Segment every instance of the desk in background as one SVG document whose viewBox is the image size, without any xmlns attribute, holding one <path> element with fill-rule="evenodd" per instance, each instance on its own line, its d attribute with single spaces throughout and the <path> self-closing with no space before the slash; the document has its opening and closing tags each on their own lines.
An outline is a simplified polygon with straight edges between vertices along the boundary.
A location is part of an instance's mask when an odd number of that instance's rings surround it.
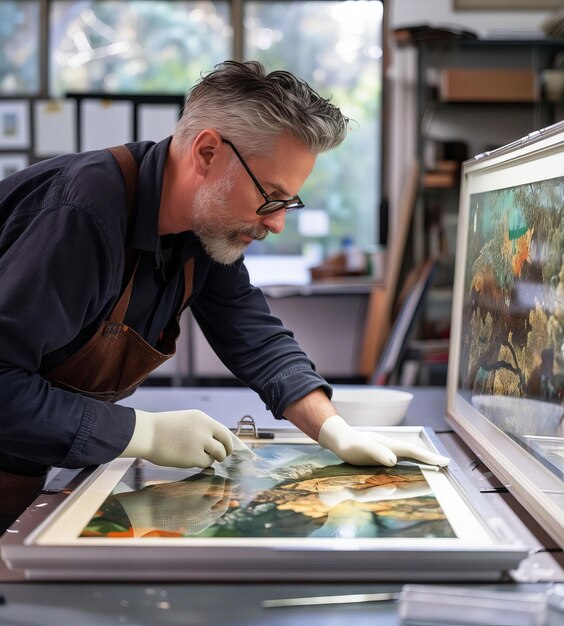
<svg viewBox="0 0 564 626">
<path fill-rule="evenodd" d="M 335 279 L 330 282 L 321 281 L 304 285 L 286 285 L 262 287 L 273 315 L 277 316 L 294 334 L 297 341 L 315 364 L 321 375 L 341 380 L 350 380 L 358 378 L 358 367 L 370 294 L 374 282 L 365 277 Z M 169 377 L 176 386 L 188 381 L 193 384 L 205 379 L 234 379 L 232 375 L 214 353 L 188 309 L 181 319 L 182 331 L 178 343 L 176 356 L 152 373 L 152 378 Z"/>
</svg>

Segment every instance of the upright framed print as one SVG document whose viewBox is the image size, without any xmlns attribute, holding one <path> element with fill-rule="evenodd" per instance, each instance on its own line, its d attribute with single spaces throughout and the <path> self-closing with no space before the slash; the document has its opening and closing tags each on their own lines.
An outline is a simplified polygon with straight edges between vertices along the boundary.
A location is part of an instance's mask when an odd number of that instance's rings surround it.
<svg viewBox="0 0 564 626">
<path fill-rule="evenodd" d="M 448 381 L 448 416 L 457 431 L 560 546 L 564 547 L 564 484 L 562 468 L 562 450 L 564 442 L 564 122 L 531 134 L 491 153 L 482 155 L 464 163 L 461 188 Z"/>
<path fill-rule="evenodd" d="M 27 150 L 30 146 L 30 131 L 29 108 L 29 102 L 25 100 L 8 100 L 0 101 L 0 150 L 5 149 L 22 149 Z"/>
<path fill-rule="evenodd" d="M 403 462 L 393 467 L 353 467 L 295 431 L 277 432 L 274 441 L 254 440 L 250 443 L 256 458 L 234 456 L 204 472 L 164 468 L 129 459 L 118 459 L 95 471 L 78 489 L 51 512 L 42 524 L 25 532 L 25 515 L 16 533 L 2 539 L 2 556 L 12 567 L 25 569 L 30 578 L 51 579 L 292 580 L 360 580 L 499 579 L 504 571 L 515 568 L 528 551 L 496 513 L 482 508 L 459 480 L 457 468 L 443 469 Z M 438 451 L 442 446 L 423 428 L 396 427 L 377 430 Z"/>
</svg>

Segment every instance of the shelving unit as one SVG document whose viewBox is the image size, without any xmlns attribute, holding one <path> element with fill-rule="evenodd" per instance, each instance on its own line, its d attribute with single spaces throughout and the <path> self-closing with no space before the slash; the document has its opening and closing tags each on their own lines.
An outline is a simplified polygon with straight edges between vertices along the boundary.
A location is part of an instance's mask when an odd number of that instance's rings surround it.
<svg viewBox="0 0 564 626">
<path fill-rule="evenodd" d="M 460 39 L 453 41 L 427 41 L 416 43 L 418 53 L 417 156 L 422 165 L 413 226 L 413 253 L 415 263 L 430 255 L 438 255 L 447 262 L 453 260 L 452 238 L 458 205 L 459 166 L 464 159 L 508 143 L 557 121 L 562 113 L 562 103 L 547 101 L 542 84 L 542 71 L 553 66 L 557 53 L 564 55 L 564 40 L 486 40 Z"/>
<path fill-rule="evenodd" d="M 415 267 L 431 256 L 440 259 L 435 285 L 428 293 L 419 335 L 434 342 L 448 337 L 450 326 L 451 293 L 453 281 L 461 163 L 466 159 L 509 143 L 556 122 L 564 116 L 564 98 L 558 101 L 548 100 L 543 87 L 543 70 L 553 68 L 556 60 L 564 73 L 564 40 L 487 40 L 462 38 L 413 40 L 407 44 L 415 47 L 417 52 L 416 157 L 421 166 L 413 213 L 407 255 L 409 264 Z M 419 346 L 419 360 L 425 361 L 424 347 Z"/>
<path fill-rule="evenodd" d="M 429 256 L 438 256 L 442 261 L 443 271 L 439 280 L 440 287 L 450 287 L 453 274 L 456 225 L 459 195 L 460 165 L 465 159 L 508 143 L 557 121 L 562 113 L 562 102 L 548 101 L 543 90 L 542 71 L 553 67 L 557 53 L 564 55 L 564 40 L 500 40 L 460 39 L 451 41 L 426 41 L 417 43 L 418 60 L 417 109 L 417 157 L 422 165 L 412 228 L 412 255 L 416 263 Z"/>
</svg>

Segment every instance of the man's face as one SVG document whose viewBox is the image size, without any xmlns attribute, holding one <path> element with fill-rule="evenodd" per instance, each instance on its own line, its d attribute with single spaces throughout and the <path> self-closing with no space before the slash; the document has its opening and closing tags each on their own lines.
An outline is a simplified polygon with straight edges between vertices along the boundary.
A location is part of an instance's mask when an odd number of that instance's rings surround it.
<svg viewBox="0 0 564 626">
<path fill-rule="evenodd" d="M 193 230 L 200 239 L 208 255 L 216 262 L 227 265 L 235 263 L 241 256 L 251 241 L 255 239 L 263 240 L 270 230 L 260 223 L 251 224 L 243 220 L 232 217 L 229 198 L 234 185 L 234 178 L 237 165 L 234 159 L 229 165 L 223 177 L 219 181 L 209 185 L 203 186 L 195 192 L 193 207 Z"/>
<path fill-rule="evenodd" d="M 247 172 L 227 144 L 223 144 L 225 166 L 220 176 L 199 188 L 195 194 L 192 208 L 193 230 L 200 239 L 207 253 L 216 262 L 227 265 L 235 263 L 253 240 L 262 240 L 271 232 L 277 234 L 283 231 L 285 223 L 285 211 L 281 210 L 266 216 L 257 215 L 256 210 L 265 200 Z M 275 143 L 271 152 L 260 157 L 252 156 L 246 161 L 264 189 L 274 199 L 285 199 L 297 193 L 310 173 L 315 162 L 315 156 L 302 144 L 290 136 L 282 136 Z"/>
</svg>

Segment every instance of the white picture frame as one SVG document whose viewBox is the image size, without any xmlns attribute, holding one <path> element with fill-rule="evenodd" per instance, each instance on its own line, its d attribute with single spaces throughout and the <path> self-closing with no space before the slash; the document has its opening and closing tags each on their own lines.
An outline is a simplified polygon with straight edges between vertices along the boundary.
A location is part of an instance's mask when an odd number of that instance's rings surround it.
<svg viewBox="0 0 564 626">
<path fill-rule="evenodd" d="M 28 156 L 25 154 L 0 154 L 0 180 L 4 179 L 18 171 L 28 166 L 29 164 Z"/>
<path fill-rule="evenodd" d="M 30 145 L 30 133 L 29 102 L 25 100 L 6 100 L 0 102 L 0 150 L 5 149 L 29 149 Z"/>
<path fill-rule="evenodd" d="M 80 101 L 80 126 L 79 130 L 80 144 L 80 151 L 86 151 L 102 149 L 112 146 L 124 144 L 134 141 L 133 128 L 134 105 L 133 101 L 89 98 L 85 98 Z"/>
<path fill-rule="evenodd" d="M 77 121 L 76 100 L 67 99 L 65 100 L 38 100 L 34 102 L 34 153 L 39 157 L 49 157 L 77 151 Z"/>
<path fill-rule="evenodd" d="M 427 466 L 411 468 L 422 473 L 456 534 L 437 537 L 405 537 L 293 536 L 277 537 L 269 530 L 266 536 L 153 536 L 80 536 L 86 526 L 110 495 L 130 488 L 120 486 L 120 481 L 128 470 L 137 480 L 141 466 L 132 459 L 118 459 L 97 470 L 64 502 L 50 511 L 51 503 L 44 508 L 48 518 L 38 526 L 35 517 L 28 535 L 25 531 L 25 515 L 21 518 L 18 533 L 2 538 L 2 556 L 11 567 L 25 570 L 28 577 L 36 579 L 121 579 L 238 580 L 359 580 L 400 580 L 408 574 L 410 579 L 455 578 L 499 579 L 507 569 L 514 569 L 529 551 L 496 512 L 483 508 L 482 499 L 474 499 L 455 468 L 438 470 Z M 420 427 L 389 427 L 376 430 L 438 451 L 442 448 L 430 431 Z M 316 443 L 296 431 L 277 431 L 271 446 L 306 446 L 307 457 L 317 449 L 324 452 Z M 221 476 L 222 468 L 215 466 L 216 475 Z"/>
<path fill-rule="evenodd" d="M 499 149 L 463 163 L 460 200 L 448 375 L 447 380 L 447 417 L 457 432 L 516 498 L 535 518 L 560 546 L 564 547 L 564 483 L 550 463 L 543 463 L 538 452 L 535 456 L 528 450 L 530 437 L 542 433 L 526 431 L 530 426 L 530 407 L 534 403 L 564 410 L 558 403 L 550 403 L 512 393 L 487 394 L 499 405 L 498 416 L 502 407 L 500 400 L 514 402 L 512 433 L 508 425 L 493 417 L 474 400 L 487 392 L 475 390 L 476 385 L 465 383 L 470 367 L 466 360 L 462 366 L 463 354 L 475 354 L 470 344 L 471 338 L 480 336 L 480 332 L 463 320 L 464 308 L 470 302 L 476 311 L 477 297 L 471 295 L 467 283 L 470 276 L 474 281 L 475 261 L 469 255 L 470 237 L 474 243 L 472 247 L 476 251 L 480 220 L 476 198 L 480 195 L 524 187 L 530 189 L 537 183 L 560 180 L 564 175 L 564 122 L 534 133 Z M 508 323 L 502 324 L 492 321 L 492 338 L 485 337 L 481 340 L 484 346 L 491 346 L 493 337 L 509 331 Z M 518 359 L 527 359 L 528 343 L 513 345 L 513 354 L 520 355 L 514 365 L 516 371 L 521 367 Z M 519 305 L 536 312 L 537 306 L 544 310 L 542 305 L 517 298 Z M 543 243 L 532 242 L 531 251 L 543 249 Z M 539 355 L 542 346 L 536 345 L 532 352 Z M 520 208 L 517 204 L 508 204 L 513 212 Z M 497 364 L 504 362 L 494 356 L 492 362 Z M 507 240 L 511 250 L 518 244 Z M 497 217 L 495 223 L 504 224 L 502 217 Z M 489 364 L 485 364 L 481 371 L 489 371 Z M 517 313 L 527 319 L 527 311 Z M 543 255 L 548 256 L 549 252 L 545 248 Z M 535 410 L 535 415 L 540 418 L 539 410 Z M 507 295 L 501 300 L 507 303 Z M 555 286 L 546 285 L 547 290 Z"/>
</svg>

